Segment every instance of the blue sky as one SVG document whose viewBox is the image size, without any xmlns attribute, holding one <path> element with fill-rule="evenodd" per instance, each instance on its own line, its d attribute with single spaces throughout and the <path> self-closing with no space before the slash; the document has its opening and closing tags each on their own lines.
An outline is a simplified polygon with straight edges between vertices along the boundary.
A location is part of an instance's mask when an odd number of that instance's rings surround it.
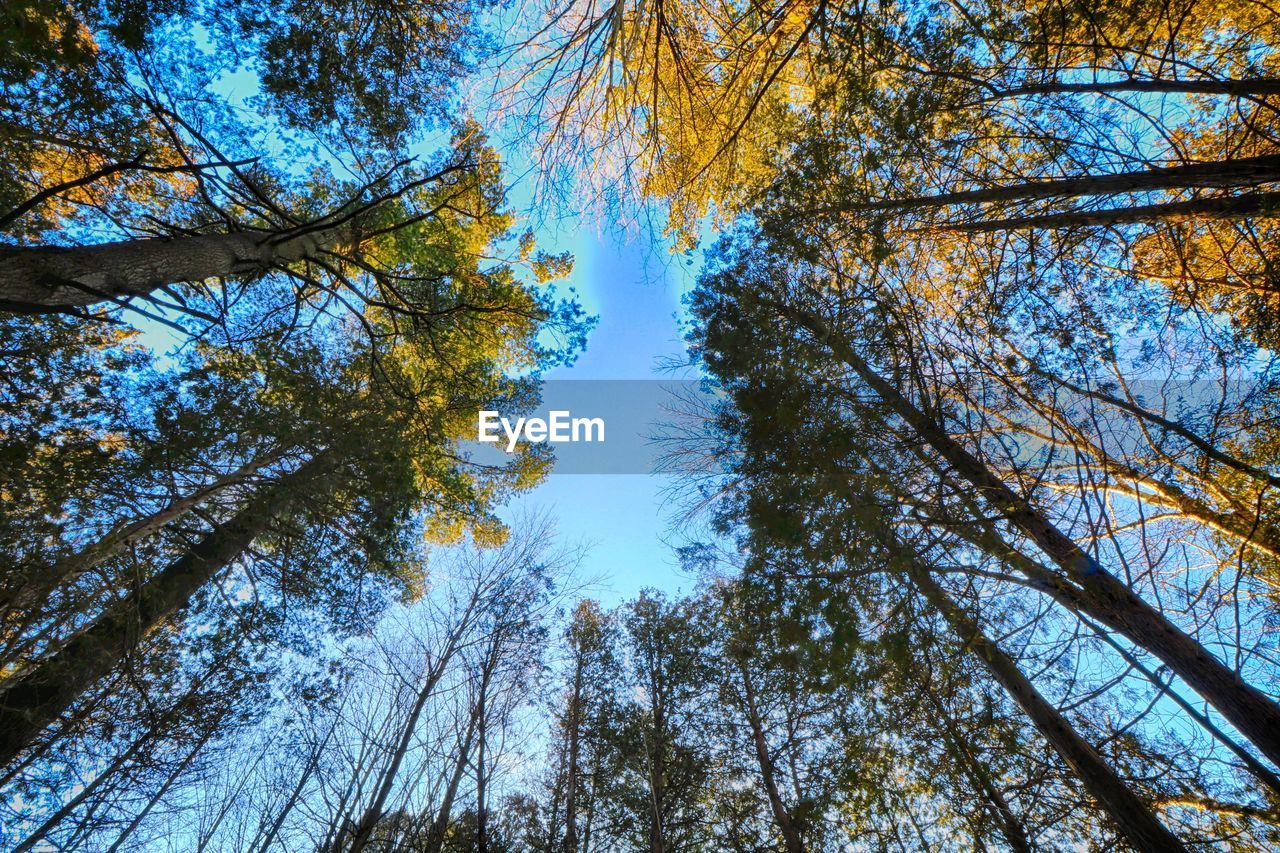
<svg viewBox="0 0 1280 853">
<path fill-rule="evenodd" d="M 662 360 L 683 354 L 679 318 L 682 312 L 681 298 L 692 283 L 692 274 L 653 237 L 642 235 L 620 236 L 585 229 L 574 235 L 542 229 L 539 245 L 558 251 L 568 249 L 575 254 L 575 267 L 568 284 L 576 287 L 585 309 L 599 318 L 585 352 L 573 366 L 552 371 L 547 379 L 663 379 Z M 631 597 L 646 586 L 672 591 L 691 589 L 692 581 L 680 573 L 674 553 L 664 540 L 669 532 L 669 514 L 664 506 L 664 491 L 670 480 L 660 475 L 624 474 L 552 474 L 542 485 L 512 502 L 502 514 L 506 517 L 533 509 L 551 512 L 566 543 L 583 543 L 591 546 L 579 577 L 597 582 L 586 592 L 609 606 Z"/>
</svg>

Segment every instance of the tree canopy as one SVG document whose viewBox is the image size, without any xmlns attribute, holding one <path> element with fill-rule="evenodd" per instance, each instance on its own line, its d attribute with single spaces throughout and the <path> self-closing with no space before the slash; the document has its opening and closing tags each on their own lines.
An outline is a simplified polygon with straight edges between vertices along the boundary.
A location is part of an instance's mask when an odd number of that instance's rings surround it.
<svg viewBox="0 0 1280 853">
<path fill-rule="evenodd" d="M 0 842 L 14 850 L 649 851 L 1272 849 L 1280 842 L 1280 711 L 1275 642 L 1280 587 L 1276 342 L 1280 342 L 1280 15 L 1260 0 L 729 2 L 551 0 L 527 5 L 454 1 L 17 0 L 0 13 Z M 698 264 L 683 315 L 688 361 L 705 390 L 667 440 L 678 517 L 670 539 L 691 587 L 605 600 L 581 581 L 589 553 L 559 539 L 552 517 L 507 508 L 554 469 L 554 453 L 536 442 L 492 465 L 468 451 L 479 410 L 532 411 L 546 371 L 573 364 L 595 322 L 558 284 L 574 267 L 536 225 L 560 213 L 619 223 L 639 211 L 663 223 L 665 246 Z"/>
</svg>

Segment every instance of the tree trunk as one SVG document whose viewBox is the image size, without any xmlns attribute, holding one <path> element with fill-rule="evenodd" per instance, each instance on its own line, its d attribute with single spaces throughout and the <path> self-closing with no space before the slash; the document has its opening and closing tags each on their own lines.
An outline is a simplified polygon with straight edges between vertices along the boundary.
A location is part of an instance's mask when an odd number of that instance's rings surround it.
<svg viewBox="0 0 1280 853">
<path fill-rule="evenodd" d="M 1130 666 L 1140 673 L 1157 689 L 1169 698 L 1224 746 L 1233 752 L 1256 778 L 1273 791 L 1280 795 L 1280 778 L 1235 739 L 1231 737 L 1124 647 L 1090 615 L 1092 609 L 1075 587 L 1066 583 L 1048 568 L 1019 552 L 1006 542 L 988 525 L 960 524 L 951 528 L 956 534 L 997 560 L 1011 567 L 1030 581 L 1032 587 L 1042 592 L 1074 615 L 1101 640 L 1109 645 Z"/>
<path fill-rule="evenodd" d="M 252 460 L 188 494 L 177 498 L 154 512 L 125 524 L 119 524 L 96 541 L 46 567 L 35 570 L 22 588 L 15 591 L 5 609 L 10 610 L 29 610 L 40 606 L 61 583 L 75 578 L 94 567 L 123 552 L 131 545 L 157 533 L 169 523 L 186 515 L 190 511 L 229 487 L 243 483 L 263 467 L 279 459 L 282 453 L 274 452 Z"/>
<path fill-rule="evenodd" d="M 1200 94 L 1233 96 L 1237 97 L 1274 94 L 1280 94 L 1280 78 L 1266 77 L 1190 80 L 1150 79 L 1136 79 L 1074 83 L 1052 82 L 1023 85 L 995 91 L 983 100 L 992 100 L 1031 95 L 1080 93 L 1084 94 L 1139 93 Z"/>
<path fill-rule="evenodd" d="M 1280 156 L 1274 154 L 1152 168 L 1147 170 L 1036 181 L 1017 184 L 844 205 L 820 209 L 819 212 L 872 212 L 944 207 L 950 205 L 971 204 L 1067 197 L 1082 197 L 1191 188 L 1221 188 L 1258 185 L 1280 181 Z"/>
<path fill-rule="evenodd" d="M 896 415 L 901 418 L 963 478 L 972 484 L 988 504 L 1026 535 L 1078 585 L 1080 604 L 1087 607 L 1087 612 L 1156 656 L 1203 697 L 1272 762 L 1280 765 L 1280 705 L 1251 685 L 1116 578 L 1041 513 L 876 372 L 846 342 L 835 336 L 820 315 L 780 304 L 780 310 L 810 330 L 865 382 Z"/>
<path fill-rule="evenodd" d="M 1199 198 L 1177 201 L 1091 210 L 1080 210 L 961 222 L 950 222 L 937 226 L 938 230 L 962 233 L 973 233 L 1064 228 L 1073 226 L 1096 227 L 1151 222 L 1177 222 L 1204 219 L 1241 219 L 1259 216 L 1280 216 L 1280 192 L 1254 192 L 1242 195 Z"/>
<path fill-rule="evenodd" d="M 568 764 L 566 772 L 566 830 L 563 842 L 564 853 L 576 853 L 578 845 L 576 813 L 579 752 L 580 748 L 581 707 L 583 681 L 584 651 L 579 647 L 575 652 L 574 677 L 568 712 L 569 739 L 568 750 Z"/>
<path fill-rule="evenodd" d="M 417 695 L 409 715 L 401 728 L 389 764 L 382 773 L 374 798 L 365 810 L 353 831 L 349 847 L 350 853 L 359 853 L 368 843 L 384 810 L 400 768 L 407 753 L 419 720 L 428 700 L 445 674 L 449 663 L 458 650 L 461 639 L 469 622 L 470 607 L 449 636 L 447 644 L 428 668 L 424 682 Z"/>
<path fill-rule="evenodd" d="M 476 830 L 475 843 L 476 853 L 487 853 L 488 848 L 487 829 L 487 807 L 486 798 L 488 781 L 485 768 L 487 739 L 487 677 L 481 688 L 478 703 L 478 716 L 477 725 L 478 735 L 476 769 Z"/>
<path fill-rule="evenodd" d="M 1128 841 L 1137 849 L 1154 853 L 1176 853 L 1185 849 L 1179 839 L 1163 826 L 1148 807 L 1116 774 L 1106 762 L 1074 729 L 1062 714 L 1044 698 L 1005 652 L 982 632 L 978 624 L 966 614 L 934 580 L 925 566 L 908 555 L 907 570 L 913 582 L 954 630 L 963 645 L 973 653 L 1032 721 L 1040 732 L 1070 767 L 1088 791 L 1110 815 Z"/>
<path fill-rule="evenodd" d="M 423 849 L 425 853 L 438 853 L 442 849 L 447 831 L 453 804 L 470 760 L 471 747 L 476 730 L 478 719 L 474 711 L 469 716 L 465 735 L 459 746 L 459 751 L 455 759 L 453 771 L 450 778 L 440 807 L 429 829 L 428 836 Z"/>
<path fill-rule="evenodd" d="M 192 595 L 247 548 L 296 497 L 299 489 L 327 465 L 327 457 L 320 455 L 254 499 L 228 521 L 217 526 L 188 551 L 124 599 L 112 605 L 54 655 L 32 668 L 18 683 L 0 692 L 0 766 L 6 766 L 85 691 L 112 672 L 151 632 L 187 604 Z"/>
<path fill-rule="evenodd" d="M 788 853 L 805 853 L 806 849 L 799 832 L 781 797 L 776 781 L 775 772 L 758 707 L 754 688 L 746 661 L 738 661 L 742 682 L 746 711 L 758 764 L 772 812 Z"/>
<path fill-rule="evenodd" d="M 665 853 L 665 843 L 662 819 L 662 808 L 664 797 L 664 786 L 663 775 L 665 767 L 665 727 L 660 709 L 655 708 L 653 726 L 654 741 L 649 750 L 649 798 L 650 802 L 649 827 L 649 853 Z M 658 695 L 654 691 L 651 696 Z"/>
<path fill-rule="evenodd" d="M 948 750 L 964 772 L 986 800 L 993 815 L 998 822 L 1006 842 L 1015 853 L 1032 853 L 1033 849 L 1021 823 L 1014 814 L 1007 801 L 986 770 L 968 747 L 955 722 L 947 712 L 942 702 L 934 693 L 928 684 L 921 684 L 921 691 L 935 711 L 942 726 L 942 736 Z"/>
<path fill-rule="evenodd" d="M 351 227 L 345 226 L 307 227 L 268 233 L 243 231 L 231 233 L 136 239 L 79 247 L 0 247 L 0 308 L 29 312 L 54 311 L 87 306 L 106 301 L 115 302 L 151 292 L 163 286 L 183 282 L 199 282 L 219 277 L 254 275 L 316 255 L 353 237 Z"/>
</svg>

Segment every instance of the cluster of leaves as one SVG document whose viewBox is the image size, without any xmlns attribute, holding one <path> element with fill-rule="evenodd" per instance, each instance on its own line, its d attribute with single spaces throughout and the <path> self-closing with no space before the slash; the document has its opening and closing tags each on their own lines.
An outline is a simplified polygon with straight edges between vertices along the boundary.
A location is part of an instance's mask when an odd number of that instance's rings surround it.
<svg viewBox="0 0 1280 853">
<path fill-rule="evenodd" d="M 474 464 L 461 448 L 480 408 L 532 406 L 541 370 L 573 359 L 591 325 L 576 303 L 557 297 L 552 282 L 571 270 L 571 258 L 547 253 L 516 234 L 499 159 L 476 123 L 457 117 L 453 86 L 483 42 L 471 19 L 484 8 L 471 4 L 108 2 L 20 4 L 5 16 L 0 118 L 5 178 L 0 181 L 4 307 L 0 336 L 5 378 L 1 404 L 0 685 L 4 845 L 37 845 L 48 837 L 75 849 L 142 846 L 165 804 L 236 758 L 235 750 L 290 705 L 325 714 L 345 676 L 329 664 L 346 638 L 370 633 L 389 604 L 414 602 L 432 590 L 427 558 L 438 544 L 498 546 L 508 534 L 495 512 L 508 495 L 538 483 L 552 460 L 544 453 L 523 450 L 502 467 Z M 260 83 L 253 116 L 225 94 L 232 74 Z M 402 152 L 441 129 L 439 151 L 417 159 Z"/>
</svg>

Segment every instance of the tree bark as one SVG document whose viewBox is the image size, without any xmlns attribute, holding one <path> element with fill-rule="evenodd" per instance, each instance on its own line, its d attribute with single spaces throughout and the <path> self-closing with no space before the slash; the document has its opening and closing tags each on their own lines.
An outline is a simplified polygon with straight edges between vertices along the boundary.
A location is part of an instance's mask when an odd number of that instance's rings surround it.
<svg viewBox="0 0 1280 853">
<path fill-rule="evenodd" d="M 1076 83 L 1054 82 L 1022 85 L 994 91 L 983 100 L 987 101 L 1029 95 L 1056 94 L 1105 94 L 1131 92 L 1136 93 L 1201 94 L 1242 97 L 1280 93 L 1280 78 L 1264 77 L 1192 80 L 1150 79 L 1136 79 Z"/>
<path fill-rule="evenodd" d="M 1280 765 L 1280 704 L 1252 686 L 1109 572 L 1024 498 L 1016 494 L 1006 483 L 875 371 L 845 341 L 834 335 L 823 318 L 808 311 L 779 304 L 779 309 L 809 330 L 876 392 L 880 399 L 963 478 L 972 484 L 988 504 L 1035 543 L 1079 586 L 1078 595 L 1087 612 L 1156 656 L 1205 699 L 1272 762 Z"/>
<path fill-rule="evenodd" d="M 1061 197 L 1080 197 L 1193 188 L 1221 188 L 1260 185 L 1280 181 L 1280 155 L 1273 154 L 1155 168 L 1145 170 L 1037 181 L 1009 185 L 858 203 L 819 208 L 817 212 L 871 212 L 943 207 L 953 205 L 1016 201 Z"/>
<path fill-rule="evenodd" d="M 568 764 L 566 772 L 566 830 L 562 845 L 565 853 L 576 853 L 578 845 L 576 816 L 578 771 L 580 745 L 581 705 L 583 685 L 584 651 L 580 647 L 575 650 L 574 673 L 572 692 L 568 712 L 569 737 L 568 752 Z"/>
<path fill-rule="evenodd" d="M 942 723 L 942 736 L 948 750 L 964 772 L 986 800 L 992 814 L 998 822 L 1009 848 L 1017 853 L 1032 853 L 1033 848 L 1021 823 L 1013 812 L 1004 796 L 980 762 L 972 753 L 954 721 L 947 712 L 942 702 L 928 684 L 921 684 L 921 690 Z"/>
<path fill-rule="evenodd" d="M 17 683 L 0 692 L 0 766 L 6 766 L 85 691 L 112 672 L 149 634 L 186 604 L 194 593 L 237 557 L 295 500 L 300 487 L 315 477 L 328 463 L 324 454 L 302 466 L 250 502 L 228 521 L 216 527 L 194 546 L 127 597 L 113 605 L 51 657 L 35 666 Z"/>
<path fill-rule="evenodd" d="M 169 523 L 186 515 L 190 511 L 229 487 L 243 483 L 263 467 L 279 459 L 282 453 L 276 452 L 252 460 L 186 495 L 180 496 L 156 511 L 127 523 L 119 524 L 96 541 L 46 567 L 34 570 L 23 588 L 15 591 L 5 610 L 27 610 L 40 606 L 61 583 L 71 580 L 107 560 L 123 552 L 131 545 L 157 533 Z"/>
<path fill-rule="evenodd" d="M 1161 824 L 1149 807 L 1134 793 L 1087 741 L 1080 736 L 1062 714 L 1044 698 L 1003 650 L 983 633 L 979 625 L 965 613 L 933 579 L 927 568 L 909 555 L 906 568 L 913 582 L 953 629 L 964 646 L 972 651 L 997 681 L 1033 722 L 1038 730 L 1071 768 L 1087 790 L 1110 815 L 1128 841 L 1137 849 L 1154 853 L 1174 853 L 1185 850 L 1180 840 Z"/>
<path fill-rule="evenodd" d="M 30 312 L 67 310 L 144 295 L 164 286 L 181 282 L 199 282 L 218 277 L 256 275 L 287 264 L 315 256 L 353 237 L 349 225 L 325 227 L 306 227 L 271 233 L 240 232 L 137 239 L 80 247 L 0 247 L 0 308 Z"/>
<path fill-rule="evenodd" d="M 1242 219 L 1257 216 L 1280 216 L 1280 192 L 1255 192 L 1236 196 L 1221 196 L 1093 210 L 1080 210 L 995 219 L 948 223 L 937 226 L 937 230 L 961 233 L 973 233 L 1064 228 L 1073 226 L 1096 227 L 1151 222 L 1177 222 L 1201 219 Z"/>
<path fill-rule="evenodd" d="M 762 720 L 759 713 L 755 690 L 750 677 L 749 669 L 745 661 L 738 661 L 741 676 L 746 710 L 758 766 L 763 780 L 770 807 L 788 853 L 805 853 L 806 849 L 797 827 L 781 797 L 776 781 L 775 770 L 770 754 Z"/>
</svg>

